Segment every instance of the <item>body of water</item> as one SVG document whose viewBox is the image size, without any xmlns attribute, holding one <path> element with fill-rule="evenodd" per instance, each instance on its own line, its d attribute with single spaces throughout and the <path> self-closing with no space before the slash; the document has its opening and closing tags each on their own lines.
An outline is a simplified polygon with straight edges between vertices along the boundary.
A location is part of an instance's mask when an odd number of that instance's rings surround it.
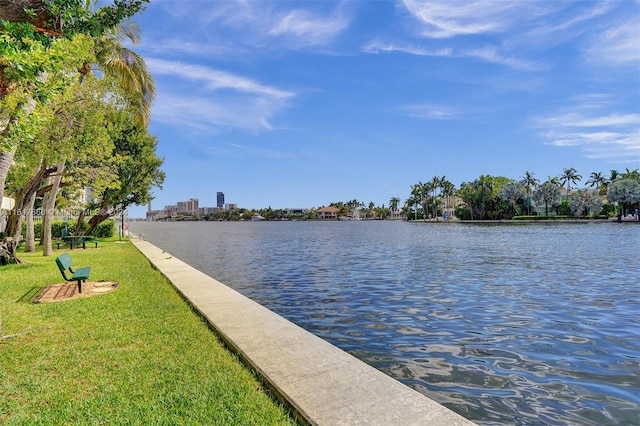
<svg viewBox="0 0 640 426">
<path fill-rule="evenodd" d="M 177 223 L 131 222 L 130 230 L 302 327 L 479 424 L 640 425 L 640 228 L 635 224 L 600 223 L 530 224 L 432 224 L 384 221 L 312 222 L 188 222 Z"/>
</svg>

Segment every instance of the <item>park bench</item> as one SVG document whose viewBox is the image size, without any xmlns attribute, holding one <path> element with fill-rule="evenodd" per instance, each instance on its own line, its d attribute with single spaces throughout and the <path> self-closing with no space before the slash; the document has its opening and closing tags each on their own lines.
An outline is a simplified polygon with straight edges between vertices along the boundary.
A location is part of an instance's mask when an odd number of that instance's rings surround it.
<svg viewBox="0 0 640 426">
<path fill-rule="evenodd" d="M 74 271 L 72 267 L 72 261 L 68 253 L 65 253 L 56 258 L 56 263 L 65 281 L 77 281 L 78 285 L 78 292 L 82 294 L 82 282 L 86 281 L 89 277 L 91 269 L 90 267 L 79 268 Z M 71 277 L 68 277 L 67 270 L 71 275 Z"/>
</svg>

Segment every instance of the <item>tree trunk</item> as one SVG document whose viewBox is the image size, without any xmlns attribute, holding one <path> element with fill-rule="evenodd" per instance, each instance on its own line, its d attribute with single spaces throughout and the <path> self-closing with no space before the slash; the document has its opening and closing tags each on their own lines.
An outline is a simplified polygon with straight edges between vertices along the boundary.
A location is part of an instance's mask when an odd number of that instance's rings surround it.
<svg viewBox="0 0 640 426">
<path fill-rule="evenodd" d="M 44 1 L 42 0 L 0 0 L 0 20 L 6 20 L 12 22 L 27 22 L 31 21 L 36 26 L 40 25 L 46 21 L 44 21 L 46 17 L 42 16 L 42 12 Z M 37 14 L 35 19 L 33 19 L 25 12 L 24 8 L 32 9 L 35 10 Z"/>
<path fill-rule="evenodd" d="M 14 148 L 8 151 L 4 151 L 0 152 L 0 201 L 4 195 L 4 190 L 6 178 L 8 174 L 10 168 L 13 162 L 14 157 L 16 150 L 16 146 Z"/>
<path fill-rule="evenodd" d="M 104 221 L 110 218 L 114 214 L 115 210 L 107 208 L 102 208 L 98 213 L 91 217 L 88 223 L 88 230 L 83 231 L 81 235 L 90 235 L 97 226 Z"/>
<path fill-rule="evenodd" d="M 43 180 L 54 170 L 47 167 L 45 159 L 43 159 L 40 167 L 36 174 L 19 190 L 15 194 L 16 198 L 14 208 L 10 213 L 7 224 L 6 232 L 8 236 L 3 242 L 5 246 L 6 256 L 8 263 L 22 263 L 16 254 L 16 250 L 22 238 L 22 225 L 25 213 L 28 207 L 27 201 L 31 195 L 36 193 Z"/>
<path fill-rule="evenodd" d="M 47 195 L 45 204 L 43 205 L 44 213 L 41 232 L 44 240 L 43 245 L 43 256 L 51 256 L 53 251 L 52 248 L 52 222 L 57 195 L 60 185 L 65 164 L 65 160 L 64 157 L 56 167 L 56 175 L 51 190 Z"/>
<path fill-rule="evenodd" d="M 35 252 L 35 243 L 34 220 L 34 216 L 33 212 L 36 196 L 36 192 L 33 192 L 29 197 L 26 203 L 26 211 L 24 212 L 26 216 L 26 231 L 25 252 Z"/>
<path fill-rule="evenodd" d="M 76 223 L 76 226 L 73 233 L 75 235 L 80 235 L 83 229 L 83 226 L 86 214 L 86 209 L 82 209 Z"/>
<path fill-rule="evenodd" d="M 43 192 L 44 188 L 51 188 L 52 184 L 52 178 L 48 177 L 44 187 L 38 191 L 43 198 L 42 204 L 41 211 L 45 211 L 45 205 L 47 204 L 50 193 L 50 189 L 45 192 Z M 44 221 L 44 213 L 42 216 L 41 232 L 40 233 L 39 246 L 43 246 L 45 242 L 45 239 L 43 231 Z"/>
</svg>

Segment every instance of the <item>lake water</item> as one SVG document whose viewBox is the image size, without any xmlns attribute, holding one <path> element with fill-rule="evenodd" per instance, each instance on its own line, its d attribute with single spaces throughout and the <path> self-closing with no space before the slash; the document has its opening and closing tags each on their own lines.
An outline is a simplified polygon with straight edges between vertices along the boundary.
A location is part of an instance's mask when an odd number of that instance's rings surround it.
<svg viewBox="0 0 640 426">
<path fill-rule="evenodd" d="M 159 247 L 380 370 L 479 424 L 623 425 L 640 424 L 640 225 L 634 224 L 601 223 L 527 224 L 432 224 L 385 221 L 311 222 L 189 222 L 175 223 L 131 222 L 130 229 Z"/>
</svg>

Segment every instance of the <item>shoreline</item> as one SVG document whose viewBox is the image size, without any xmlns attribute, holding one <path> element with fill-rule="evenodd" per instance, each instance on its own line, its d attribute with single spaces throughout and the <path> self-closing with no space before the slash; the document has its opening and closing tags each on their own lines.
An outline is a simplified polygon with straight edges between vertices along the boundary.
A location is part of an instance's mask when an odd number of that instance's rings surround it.
<svg viewBox="0 0 640 426">
<path fill-rule="evenodd" d="M 305 330 L 146 241 L 133 237 L 129 240 L 161 274 L 165 276 L 182 296 L 246 365 L 255 370 L 280 400 L 292 408 L 302 420 L 311 424 L 349 424 L 376 425 L 399 424 L 458 426 L 476 424 L 469 420 Z"/>
</svg>

